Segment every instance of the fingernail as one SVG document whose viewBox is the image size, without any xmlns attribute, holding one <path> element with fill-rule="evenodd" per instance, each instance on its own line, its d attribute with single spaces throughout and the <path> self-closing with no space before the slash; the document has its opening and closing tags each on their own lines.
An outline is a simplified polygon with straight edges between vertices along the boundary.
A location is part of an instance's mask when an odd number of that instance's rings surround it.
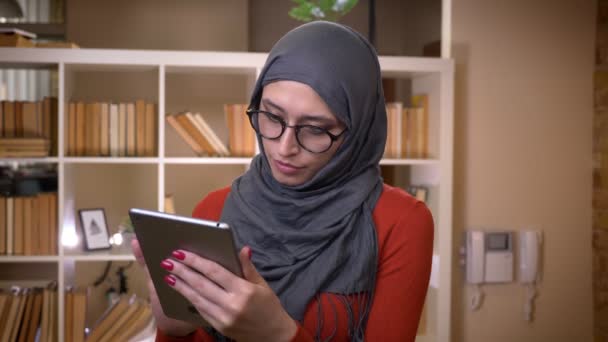
<svg viewBox="0 0 608 342">
<path fill-rule="evenodd" d="M 252 251 L 251 247 L 248 247 L 248 254 L 250 261 L 252 257 Z"/>
<path fill-rule="evenodd" d="M 184 260 L 185 258 L 185 253 L 184 253 L 181 251 L 177 250 L 172 252 L 172 256 L 179 260 Z"/>
<path fill-rule="evenodd" d="M 171 286 L 174 286 L 176 282 L 176 278 L 174 276 L 170 275 L 166 275 L 164 278 L 164 281 Z"/>
<path fill-rule="evenodd" d="M 171 261 L 167 260 L 163 260 L 160 264 L 160 265 L 162 268 L 170 271 L 173 270 L 174 265 Z"/>
</svg>

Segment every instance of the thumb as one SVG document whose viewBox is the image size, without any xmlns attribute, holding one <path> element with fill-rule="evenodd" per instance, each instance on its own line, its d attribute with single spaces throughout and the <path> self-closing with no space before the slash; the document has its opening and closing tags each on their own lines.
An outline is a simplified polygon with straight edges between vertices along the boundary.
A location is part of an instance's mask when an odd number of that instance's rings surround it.
<svg viewBox="0 0 608 342">
<path fill-rule="evenodd" d="M 246 246 L 241 249 L 239 256 L 240 260 L 244 278 L 245 279 L 253 283 L 262 285 L 266 283 L 262 276 L 258 273 L 254 265 L 251 260 L 252 252 L 251 247 Z"/>
</svg>

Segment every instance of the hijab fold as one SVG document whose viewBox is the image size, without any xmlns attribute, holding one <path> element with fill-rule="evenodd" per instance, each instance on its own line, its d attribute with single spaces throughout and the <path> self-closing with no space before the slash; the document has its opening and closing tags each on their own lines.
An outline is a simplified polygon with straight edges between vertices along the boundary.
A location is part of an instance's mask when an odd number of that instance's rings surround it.
<svg viewBox="0 0 608 342">
<path fill-rule="evenodd" d="M 250 108 L 259 108 L 263 86 L 275 81 L 288 80 L 304 83 L 316 91 L 347 129 L 344 141 L 330 161 L 311 180 L 296 186 L 288 186 L 278 183 L 273 177 L 264 152 L 261 137 L 257 136 L 261 153 L 254 157 L 247 172 L 234 181 L 223 208 L 221 220 L 230 224 L 234 229 L 238 247 L 249 245 L 253 251 L 253 263 L 277 295 L 286 311 L 296 320 L 302 321 L 307 306 L 319 293 L 328 292 L 344 296 L 363 294 L 366 298 L 358 316 L 349 319 L 352 340 L 363 340 L 364 327 L 373 296 L 378 255 L 376 232 L 372 212 L 382 191 L 379 163 L 384 151 L 386 136 L 386 116 L 379 64 L 375 50 L 360 34 L 345 26 L 327 22 L 311 22 L 289 32 L 275 44 L 257 81 L 251 97 Z M 353 310 L 348 301 L 344 301 L 347 309 Z"/>
</svg>

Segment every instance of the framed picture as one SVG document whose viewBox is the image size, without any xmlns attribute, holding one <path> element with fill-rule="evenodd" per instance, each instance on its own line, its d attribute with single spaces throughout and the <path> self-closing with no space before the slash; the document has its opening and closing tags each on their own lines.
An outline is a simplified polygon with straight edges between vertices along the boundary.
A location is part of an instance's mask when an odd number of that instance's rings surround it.
<svg viewBox="0 0 608 342">
<path fill-rule="evenodd" d="M 98 208 L 93 209 L 81 209 L 78 211 L 84 238 L 86 250 L 98 250 L 111 248 L 109 240 L 109 232 L 106 221 L 104 209 Z"/>
</svg>

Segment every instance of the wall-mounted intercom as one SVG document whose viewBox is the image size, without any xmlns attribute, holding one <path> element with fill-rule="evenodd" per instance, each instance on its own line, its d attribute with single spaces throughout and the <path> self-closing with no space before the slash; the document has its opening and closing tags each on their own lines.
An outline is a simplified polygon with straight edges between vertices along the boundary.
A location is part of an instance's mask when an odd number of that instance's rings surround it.
<svg viewBox="0 0 608 342">
<path fill-rule="evenodd" d="M 481 288 L 481 284 L 488 283 L 498 284 L 514 282 L 514 250 L 519 252 L 519 282 L 526 287 L 526 302 L 524 306 L 524 318 L 528 321 L 532 319 L 533 307 L 533 301 L 537 293 L 536 285 L 540 279 L 540 261 L 542 238 L 542 232 L 533 230 L 523 230 L 518 233 L 518 248 L 514 249 L 514 233 L 506 231 L 496 232 L 492 231 L 470 230 L 466 232 L 463 252 L 467 283 L 472 284 L 474 291 L 470 304 L 472 310 L 478 309 L 481 305 L 484 295 Z"/>
<path fill-rule="evenodd" d="M 500 283 L 513 281 L 513 232 L 495 232 L 473 231 L 467 231 L 466 240 L 466 262 L 467 282 L 474 284 L 487 283 Z"/>
</svg>

